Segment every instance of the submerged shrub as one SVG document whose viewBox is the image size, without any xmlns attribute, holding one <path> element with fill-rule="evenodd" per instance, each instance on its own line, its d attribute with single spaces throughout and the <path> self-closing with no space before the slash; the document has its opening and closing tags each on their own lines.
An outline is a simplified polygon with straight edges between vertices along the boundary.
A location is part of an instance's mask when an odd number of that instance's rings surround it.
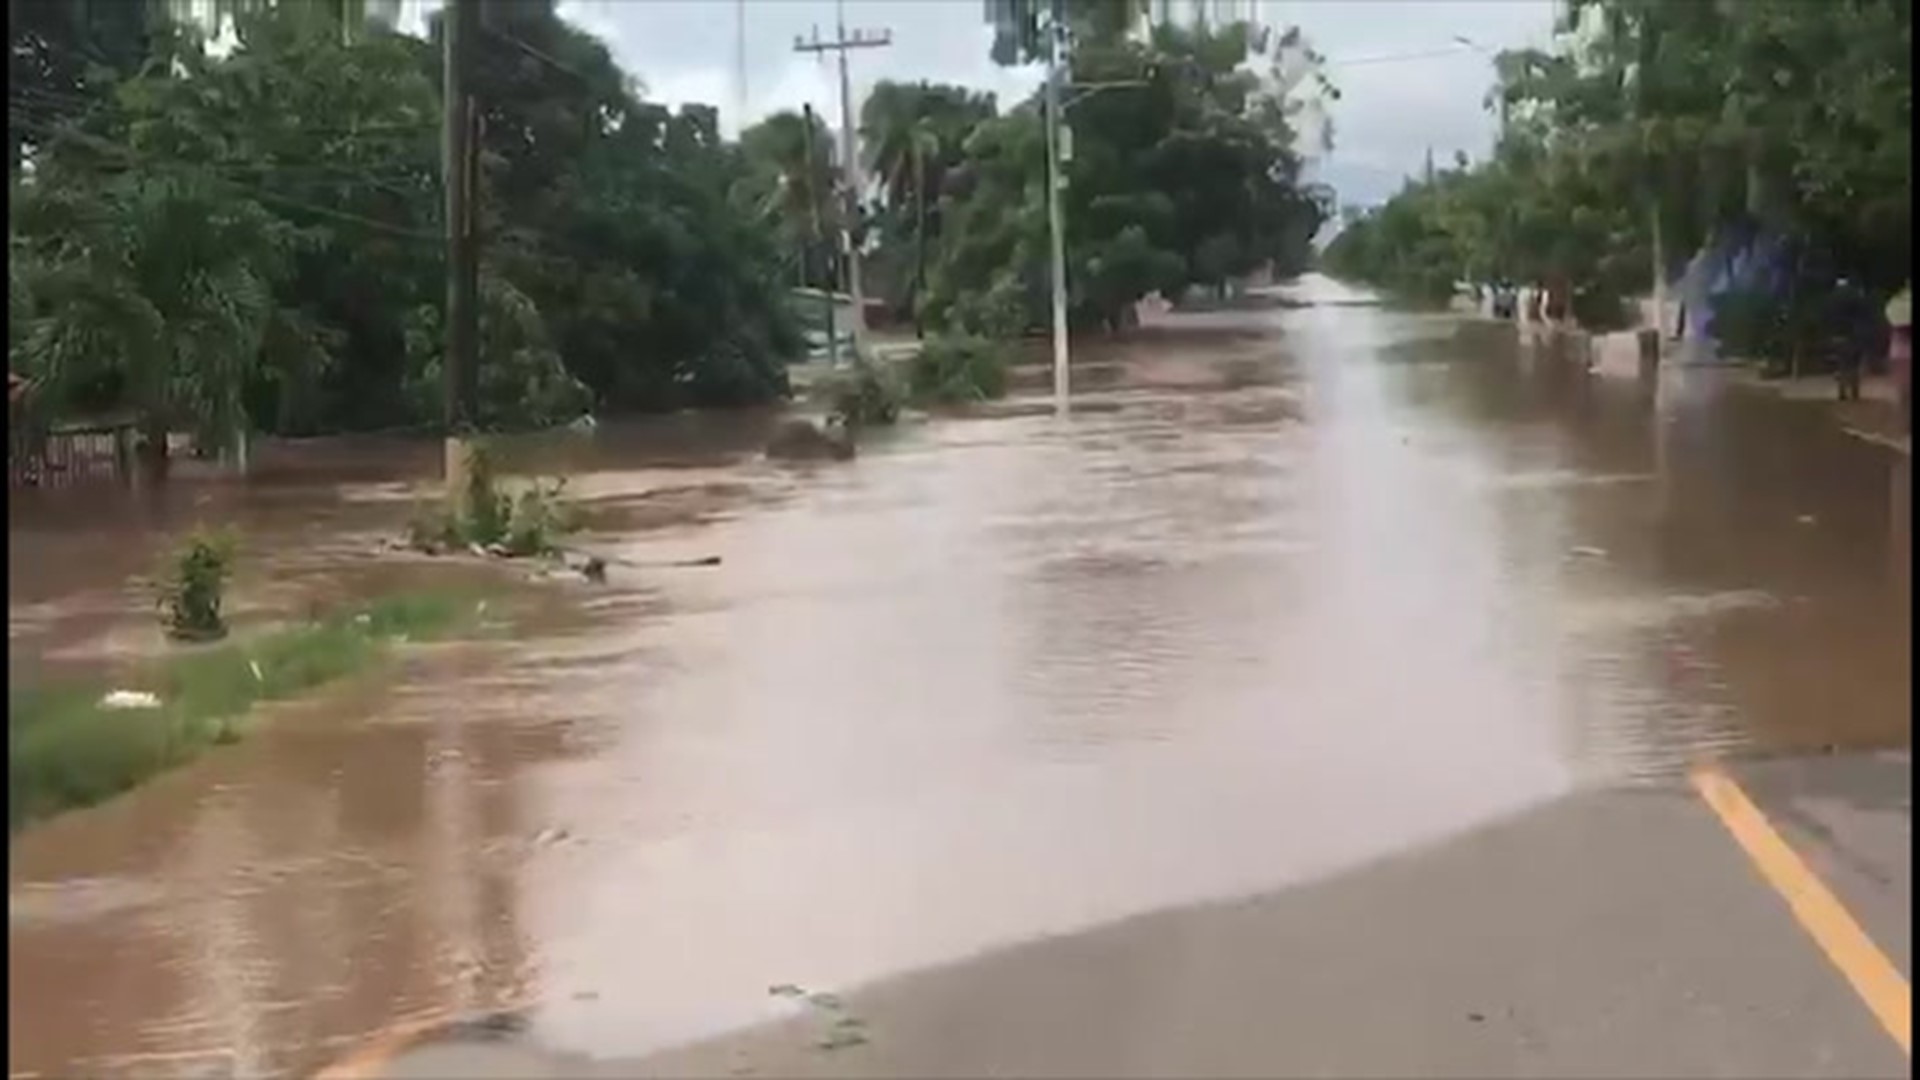
<svg viewBox="0 0 1920 1080">
<path fill-rule="evenodd" d="M 567 481 L 563 478 L 548 482 L 535 480 L 516 491 L 499 481 L 489 454 L 477 447 L 471 454 L 462 504 L 420 508 L 407 523 L 406 546 L 430 554 L 476 546 L 512 556 L 552 555 L 560 551 L 559 538 L 580 528 L 579 513 L 563 497 Z"/>
<path fill-rule="evenodd" d="M 536 479 L 513 500 L 504 545 L 508 554 L 516 556 L 550 555 L 559 552 L 559 538 L 579 528 L 578 514 L 562 497 L 566 482 L 563 478 L 546 485 Z"/>
<path fill-rule="evenodd" d="M 915 399 L 940 404 L 950 404 L 987 400 L 1003 396 L 1007 390 L 1008 366 L 1006 345 L 988 338 L 970 335 L 947 335 L 928 339 L 909 365 L 909 382 Z"/>
<path fill-rule="evenodd" d="M 232 534 L 224 530 L 212 531 L 201 528 L 194 531 L 176 552 L 159 601 L 163 623 L 168 634 L 177 640 L 206 641 L 224 637 L 227 629 L 222 610 L 225 586 L 230 573 L 236 545 Z"/>
<path fill-rule="evenodd" d="M 896 377 L 868 358 L 860 356 L 849 368 L 832 374 L 822 384 L 822 392 L 826 400 L 829 424 L 839 426 L 851 431 L 864 427 L 890 425 L 896 422 L 906 396 Z"/>
</svg>

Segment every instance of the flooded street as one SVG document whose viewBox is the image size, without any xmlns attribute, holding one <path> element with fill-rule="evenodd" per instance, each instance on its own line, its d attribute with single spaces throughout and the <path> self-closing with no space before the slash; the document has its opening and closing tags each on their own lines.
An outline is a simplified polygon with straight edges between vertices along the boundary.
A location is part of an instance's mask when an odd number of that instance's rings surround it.
<svg viewBox="0 0 1920 1080">
<path fill-rule="evenodd" d="M 567 473 L 590 518 L 581 547 L 641 562 L 718 554 L 723 565 L 530 587 L 516 640 L 423 648 L 385 674 L 279 710 L 256 734 L 121 798 L 16 835 L 10 857 L 12 1075 L 233 1075 L 449 1071 L 377 1049 L 434 1021 L 505 1011 L 527 1075 L 585 1075 L 586 1061 L 660 1073 L 1385 1073 L 1430 1060 L 1441 1071 L 1679 1073 L 1712 1070 L 1777 1047 L 1705 1024 L 1656 1054 L 1643 1031 L 1668 990 L 1725 1017 L 1798 1031 L 1782 1070 L 1860 1075 L 1904 1063 L 1685 785 L 1690 767 L 1726 761 L 1764 804 L 1847 854 L 1834 886 L 1905 971 L 1905 902 L 1910 808 L 1910 514 L 1908 458 L 1848 436 L 1818 410 L 1735 390 L 1709 370 L 1670 371 L 1657 385 L 1589 377 L 1498 325 L 1385 311 L 1314 278 L 1280 306 L 1170 317 L 1120 344 L 1089 345 L 1078 412 L 1064 420 L 1016 403 L 875 435 L 854 463 L 794 471 L 759 460 L 767 415 L 607 426 L 589 443 L 526 447 L 524 468 Z M 429 570 L 371 554 L 402 522 L 438 450 L 395 440 L 318 471 L 272 462 L 249 484 L 191 484 L 114 506 L 14 502 L 10 532 L 10 668 L 17 677 L 87 668 L 147 646 L 128 579 L 195 518 L 243 523 L 258 616 Z M 1566 1000 L 1568 1015 L 1614 1017 L 1606 1031 L 1553 1028 L 1451 1053 L 1456 1025 L 1486 1033 L 1486 1005 L 1449 1006 L 1447 1032 L 1397 1022 L 1475 978 L 1441 973 L 1471 952 L 1484 981 L 1546 1010 L 1576 983 L 1609 1002 Z M 866 1045 L 823 1051 L 787 986 L 872 999 Z M 1635 936 L 1637 904 L 1687 921 L 1647 964 L 1605 935 Z M 1283 984 L 1249 974 L 1200 976 L 1298 947 Z M 1274 906 L 1197 924 L 1152 921 L 1223 902 Z M 1540 912 L 1581 913 L 1594 955 L 1552 952 L 1578 937 Z M 1532 893 L 1499 876 L 1510 851 L 1546 880 Z M 1260 1039 L 1278 1024 L 1300 1055 L 1281 1062 Z M 1715 998 L 1790 985 L 1786 1003 Z M 1532 943 L 1499 968 L 1501 933 Z"/>
</svg>

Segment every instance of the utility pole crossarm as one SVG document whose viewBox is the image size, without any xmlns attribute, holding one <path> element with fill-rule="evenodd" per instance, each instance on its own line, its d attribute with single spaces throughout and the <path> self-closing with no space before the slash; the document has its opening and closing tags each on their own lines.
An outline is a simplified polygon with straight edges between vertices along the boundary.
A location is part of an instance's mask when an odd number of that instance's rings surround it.
<svg viewBox="0 0 1920 1080">
<path fill-rule="evenodd" d="M 891 45 L 890 31 L 882 29 L 869 36 L 857 30 L 853 32 L 853 37 L 829 41 L 819 39 L 817 29 L 811 40 L 796 37 L 794 46 L 795 52 L 812 53 L 839 52 L 849 49 L 886 47 Z"/>
</svg>

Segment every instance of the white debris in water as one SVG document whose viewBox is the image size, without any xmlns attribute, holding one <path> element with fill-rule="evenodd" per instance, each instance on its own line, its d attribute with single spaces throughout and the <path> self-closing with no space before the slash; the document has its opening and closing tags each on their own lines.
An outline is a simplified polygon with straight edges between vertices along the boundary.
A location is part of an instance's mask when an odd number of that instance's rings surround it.
<svg viewBox="0 0 1920 1080">
<path fill-rule="evenodd" d="M 146 691 L 114 690 L 103 696 L 100 703 L 101 707 L 109 709 L 150 709 L 159 708 L 161 703 L 157 695 Z"/>
<path fill-rule="evenodd" d="M 251 659 L 248 661 L 250 670 L 257 682 L 264 682 L 264 674 L 257 660 Z"/>
<path fill-rule="evenodd" d="M 1577 546 L 1569 550 L 1571 555 L 1581 557 L 1604 558 L 1607 553 L 1605 549 L 1591 546 Z"/>
<path fill-rule="evenodd" d="M 1815 516 L 1811 514 L 1801 514 L 1796 519 L 1799 524 L 1806 525 L 1814 524 L 1817 520 Z"/>
</svg>

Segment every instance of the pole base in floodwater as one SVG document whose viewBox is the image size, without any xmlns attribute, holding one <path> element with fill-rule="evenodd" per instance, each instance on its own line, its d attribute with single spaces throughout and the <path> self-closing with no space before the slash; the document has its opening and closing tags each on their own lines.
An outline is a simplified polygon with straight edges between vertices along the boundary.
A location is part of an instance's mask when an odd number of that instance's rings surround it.
<svg viewBox="0 0 1920 1080">
<path fill-rule="evenodd" d="M 448 506 L 456 514 L 463 515 L 470 509 L 467 505 L 475 456 L 478 446 L 477 441 L 468 437 L 450 436 L 444 441 L 444 473 Z"/>
<path fill-rule="evenodd" d="M 1660 331 L 1656 328 L 1642 328 L 1636 335 L 1638 376 L 1642 379 L 1651 379 L 1657 377 L 1661 360 L 1661 348 Z"/>
</svg>

